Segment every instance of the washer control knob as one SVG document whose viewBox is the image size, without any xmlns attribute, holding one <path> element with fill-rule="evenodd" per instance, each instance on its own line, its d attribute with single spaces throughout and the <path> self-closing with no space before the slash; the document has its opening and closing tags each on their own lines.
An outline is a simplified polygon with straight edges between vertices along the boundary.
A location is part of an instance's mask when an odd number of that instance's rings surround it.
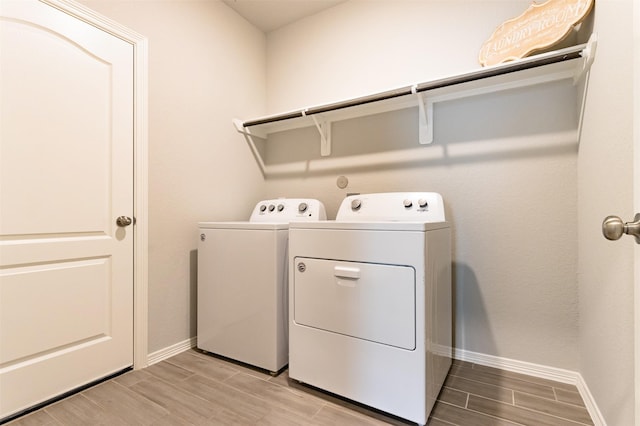
<svg viewBox="0 0 640 426">
<path fill-rule="evenodd" d="M 405 199 L 403 202 L 404 207 L 407 208 L 411 208 L 413 204 L 411 200 L 409 199 Z"/>
<path fill-rule="evenodd" d="M 263 204 L 264 205 L 261 205 L 259 209 L 260 209 L 260 212 L 265 212 L 267 208 L 267 206 Z"/>
<path fill-rule="evenodd" d="M 298 211 L 301 213 L 304 213 L 308 208 L 308 207 L 307 203 L 303 202 L 301 203 L 300 203 L 298 207 Z"/>
<path fill-rule="evenodd" d="M 356 211 L 360 209 L 362 205 L 362 203 L 360 199 L 354 199 L 353 201 L 352 199 L 351 206 L 352 210 Z"/>
<path fill-rule="evenodd" d="M 427 200 L 423 199 L 419 199 L 418 202 L 418 204 L 420 208 L 424 208 L 428 206 L 428 204 Z"/>
<path fill-rule="evenodd" d="M 284 209 L 285 208 L 283 204 L 279 204 L 277 207 L 278 212 L 282 212 Z"/>
<path fill-rule="evenodd" d="M 270 212 L 273 212 L 275 209 L 275 207 L 272 203 L 268 208 Z"/>
</svg>

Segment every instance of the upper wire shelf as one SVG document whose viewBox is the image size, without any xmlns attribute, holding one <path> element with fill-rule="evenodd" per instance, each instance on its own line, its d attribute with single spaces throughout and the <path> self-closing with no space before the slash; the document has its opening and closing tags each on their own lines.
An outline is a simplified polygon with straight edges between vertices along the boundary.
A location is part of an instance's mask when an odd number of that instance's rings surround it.
<svg viewBox="0 0 640 426">
<path fill-rule="evenodd" d="M 303 127 L 315 126 L 319 131 L 322 157 L 331 154 L 331 123 L 337 121 L 417 106 L 419 110 L 419 144 L 428 144 L 433 142 L 433 104 L 439 102 L 568 79 L 572 79 L 574 85 L 584 80 L 594 60 L 597 43 L 596 34 L 592 34 L 587 43 L 536 55 L 506 63 L 399 88 L 370 95 L 263 117 L 244 121 L 234 118 L 233 123 L 237 131 L 245 135 L 264 174 L 265 167 L 253 140 L 254 136 L 266 139 L 269 134 Z M 583 84 L 583 92 L 578 92 L 579 119 L 578 126 L 578 134 L 582 126 L 582 113 L 587 85 Z"/>
</svg>

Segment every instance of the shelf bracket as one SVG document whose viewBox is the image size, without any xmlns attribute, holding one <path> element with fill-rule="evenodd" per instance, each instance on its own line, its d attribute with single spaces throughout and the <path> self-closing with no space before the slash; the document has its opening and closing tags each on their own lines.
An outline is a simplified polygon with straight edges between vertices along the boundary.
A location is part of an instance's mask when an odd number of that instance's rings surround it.
<svg viewBox="0 0 640 426">
<path fill-rule="evenodd" d="M 259 137 L 263 137 L 257 134 L 254 134 L 244 127 L 243 121 L 238 119 L 232 119 L 232 122 L 237 131 L 238 132 L 244 135 L 246 140 L 249 145 L 253 155 L 255 158 L 260 168 L 262 175 L 265 176 L 265 165 L 259 152 L 257 148 L 254 140 L 254 136 Z"/>
<path fill-rule="evenodd" d="M 419 115 L 419 144 L 431 144 L 433 141 L 433 102 L 429 99 L 425 100 L 423 94 L 417 91 L 417 87 L 415 84 L 410 90 L 417 96 L 418 101 Z"/>
<path fill-rule="evenodd" d="M 573 81 L 575 85 L 586 73 L 588 73 L 594 61 L 597 45 L 597 33 L 592 33 L 587 42 L 585 47 L 582 51 L 581 55 L 584 59 L 582 64 L 582 68 L 575 74 Z"/>
<path fill-rule="evenodd" d="M 331 122 L 324 120 L 319 121 L 315 115 L 310 115 L 320 135 L 320 150 L 321 156 L 329 156 L 331 153 Z M 304 110 L 303 112 L 303 116 L 307 116 Z"/>
<path fill-rule="evenodd" d="M 590 69 L 594 61 L 597 44 L 597 33 L 592 33 L 582 53 L 584 60 L 581 68 L 574 77 L 573 83 L 578 86 L 577 95 L 578 120 L 577 129 L 577 140 L 580 141 L 582 133 L 584 113 L 587 95 L 588 86 L 588 82 L 590 74 Z"/>
</svg>

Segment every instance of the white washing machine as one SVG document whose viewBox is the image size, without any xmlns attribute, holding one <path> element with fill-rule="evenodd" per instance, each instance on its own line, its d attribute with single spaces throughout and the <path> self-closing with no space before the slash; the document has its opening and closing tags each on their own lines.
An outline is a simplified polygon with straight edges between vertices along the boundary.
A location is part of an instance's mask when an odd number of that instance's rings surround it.
<svg viewBox="0 0 640 426">
<path fill-rule="evenodd" d="M 288 364 L 287 313 L 287 247 L 289 223 L 293 221 L 317 221 L 326 219 L 325 209 L 320 201 L 312 199 L 273 199 L 259 202 L 255 207 L 248 222 L 199 222 L 197 309 L 197 348 L 276 373 Z"/>
<path fill-rule="evenodd" d="M 443 201 L 439 193 L 390 193 L 349 196 L 341 204 L 335 221 L 291 224 L 289 234 L 290 281 L 289 374 L 291 378 L 420 424 L 425 424 L 450 367 L 452 355 L 451 248 L 450 226 L 445 220 Z"/>
</svg>

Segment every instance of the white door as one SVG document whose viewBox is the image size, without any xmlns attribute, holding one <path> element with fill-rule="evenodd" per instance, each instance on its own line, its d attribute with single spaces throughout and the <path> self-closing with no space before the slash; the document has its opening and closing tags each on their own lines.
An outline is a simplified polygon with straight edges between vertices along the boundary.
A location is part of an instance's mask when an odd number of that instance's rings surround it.
<svg viewBox="0 0 640 426">
<path fill-rule="evenodd" d="M 131 366 L 133 362 L 133 226 L 117 226 L 117 216 L 133 217 L 133 45 L 36 0 L 1 0 L 0 5 L 0 394 L 0 419 L 84 384 Z"/>
</svg>

